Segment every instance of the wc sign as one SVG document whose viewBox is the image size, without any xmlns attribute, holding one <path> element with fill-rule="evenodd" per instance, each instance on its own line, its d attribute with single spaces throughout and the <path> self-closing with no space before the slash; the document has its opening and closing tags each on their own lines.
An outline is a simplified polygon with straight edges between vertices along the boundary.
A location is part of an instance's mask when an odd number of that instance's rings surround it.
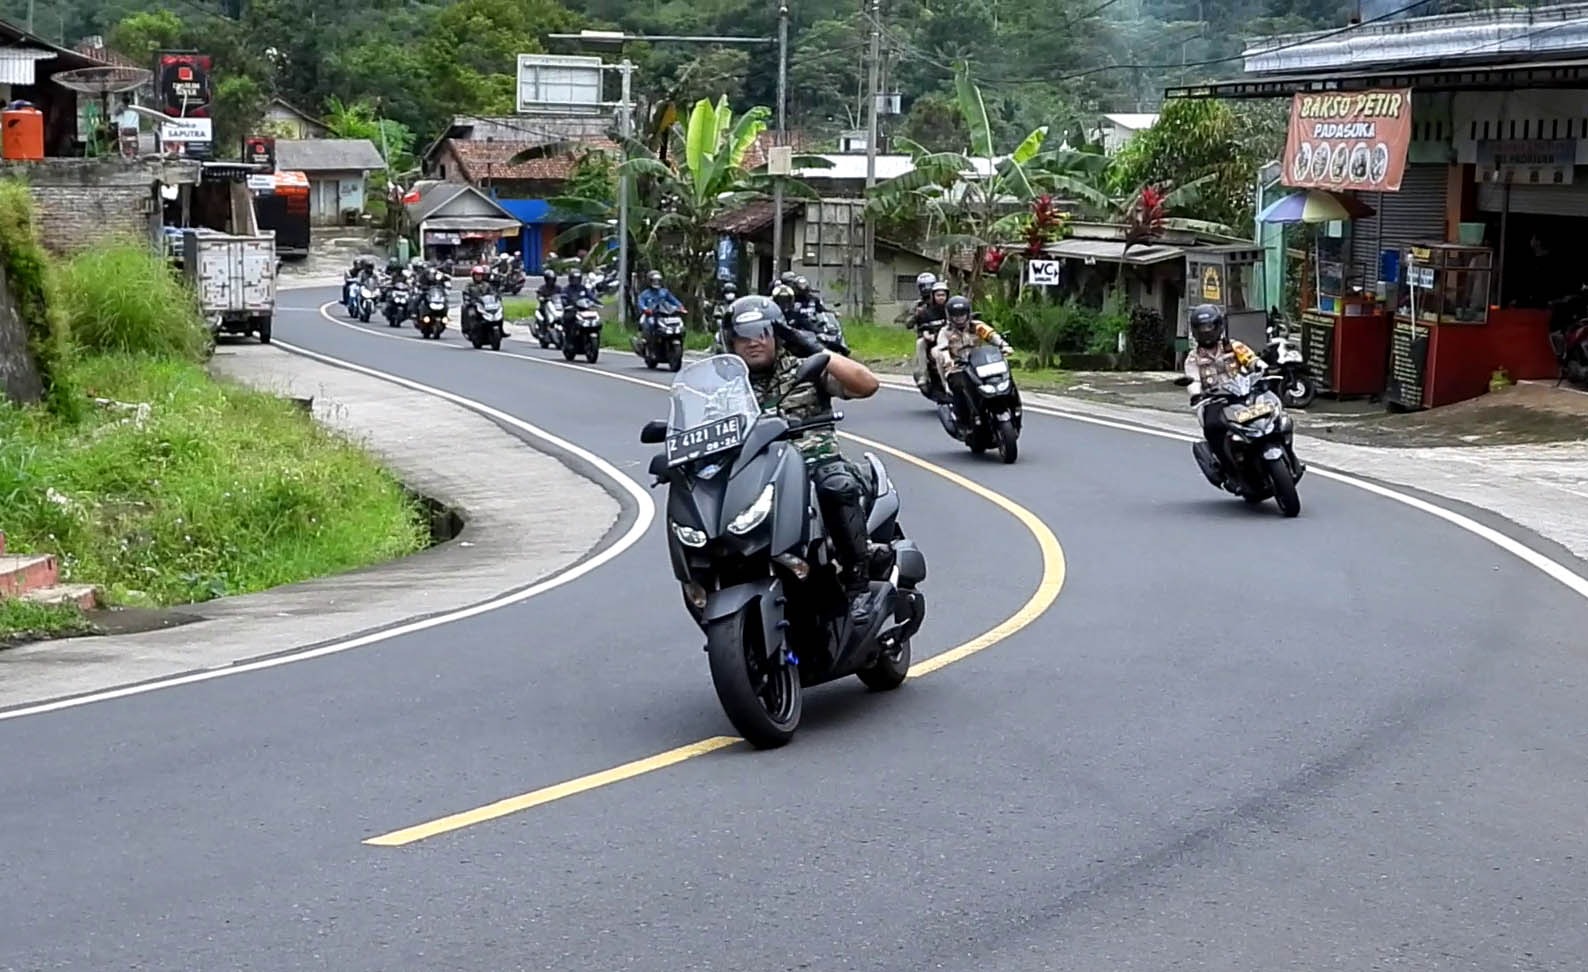
<svg viewBox="0 0 1588 972">
<path fill-rule="evenodd" d="M 1031 286 L 1051 286 L 1060 284 L 1061 268 L 1061 261 L 1054 259 L 1029 259 L 1027 263 L 1027 284 Z"/>
</svg>

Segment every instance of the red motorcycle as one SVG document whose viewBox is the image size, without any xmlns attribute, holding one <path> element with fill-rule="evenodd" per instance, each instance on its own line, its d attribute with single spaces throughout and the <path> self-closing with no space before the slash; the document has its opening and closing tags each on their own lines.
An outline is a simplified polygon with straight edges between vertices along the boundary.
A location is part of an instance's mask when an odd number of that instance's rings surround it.
<svg viewBox="0 0 1588 972">
<path fill-rule="evenodd" d="M 1577 295 L 1555 302 L 1551 309 L 1550 342 L 1560 368 L 1560 379 L 1588 389 L 1588 305 L 1588 288 Z"/>
</svg>

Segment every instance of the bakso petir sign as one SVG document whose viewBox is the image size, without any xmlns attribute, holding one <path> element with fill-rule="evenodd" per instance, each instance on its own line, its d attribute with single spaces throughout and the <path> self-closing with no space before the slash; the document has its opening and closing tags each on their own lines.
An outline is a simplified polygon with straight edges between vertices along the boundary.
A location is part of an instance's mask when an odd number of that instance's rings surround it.
<svg viewBox="0 0 1588 972">
<path fill-rule="evenodd" d="M 1411 89 L 1399 89 L 1325 94 L 1302 93 L 1294 96 L 1287 137 L 1283 181 L 1288 186 L 1338 190 L 1399 191 L 1411 135 Z"/>
</svg>

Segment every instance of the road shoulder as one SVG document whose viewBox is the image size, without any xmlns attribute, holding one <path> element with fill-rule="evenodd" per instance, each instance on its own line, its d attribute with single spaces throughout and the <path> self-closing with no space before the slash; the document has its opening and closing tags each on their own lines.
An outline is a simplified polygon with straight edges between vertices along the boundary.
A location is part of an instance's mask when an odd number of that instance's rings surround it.
<svg viewBox="0 0 1588 972">
<path fill-rule="evenodd" d="M 214 371 L 250 385 L 297 398 L 312 398 L 316 419 L 346 434 L 373 452 L 410 488 L 460 512 L 466 525 L 452 541 L 400 560 L 336 576 L 178 609 L 202 620 L 158 631 L 42 642 L 0 652 L 0 708 L 91 692 L 319 645 L 481 602 L 545 578 L 581 561 L 610 536 L 623 518 L 623 506 L 606 488 L 489 419 L 450 402 L 365 375 L 251 343 L 224 343 L 216 353 Z"/>
</svg>

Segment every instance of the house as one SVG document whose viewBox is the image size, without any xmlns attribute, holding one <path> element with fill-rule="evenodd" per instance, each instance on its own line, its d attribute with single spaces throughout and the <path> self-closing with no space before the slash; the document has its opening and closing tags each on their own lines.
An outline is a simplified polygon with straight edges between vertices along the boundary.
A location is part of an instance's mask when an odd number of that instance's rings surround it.
<svg viewBox="0 0 1588 972">
<path fill-rule="evenodd" d="M 263 116 L 261 130 L 275 133 L 278 138 L 302 140 L 324 139 L 331 135 L 330 129 L 318 119 L 277 96 L 268 103 Z"/>
<path fill-rule="evenodd" d="M 310 214 L 312 222 L 323 225 L 344 222 L 364 212 L 369 172 L 385 169 L 385 162 L 373 144 L 368 139 L 303 139 L 299 140 L 277 140 L 276 145 L 277 169 L 304 173 L 310 184 Z"/>
<path fill-rule="evenodd" d="M 56 74 L 68 70 L 110 66 L 103 62 L 52 43 L 8 21 L 0 20 L 0 105 L 19 100 L 29 102 L 44 114 L 44 154 L 49 157 L 68 157 L 81 155 L 78 125 L 78 94 L 53 80 Z"/>
<path fill-rule="evenodd" d="M 522 247 L 523 223 L 496 200 L 475 186 L 459 181 L 423 180 L 414 185 L 409 195 L 419 197 L 405 204 L 408 220 L 417 230 L 421 255 L 424 259 L 464 266 L 489 259 L 505 241 L 510 247 L 516 239 Z"/>
<path fill-rule="evenodd" d="M 1104 115 L 1100 134 L 1105 154 L 1112 155 L 1116 153 L 1142 132 L 1152 128 L 1158 121 L 1160 115 L 1151 113 L 1113 113 Z"/>
</svg>

